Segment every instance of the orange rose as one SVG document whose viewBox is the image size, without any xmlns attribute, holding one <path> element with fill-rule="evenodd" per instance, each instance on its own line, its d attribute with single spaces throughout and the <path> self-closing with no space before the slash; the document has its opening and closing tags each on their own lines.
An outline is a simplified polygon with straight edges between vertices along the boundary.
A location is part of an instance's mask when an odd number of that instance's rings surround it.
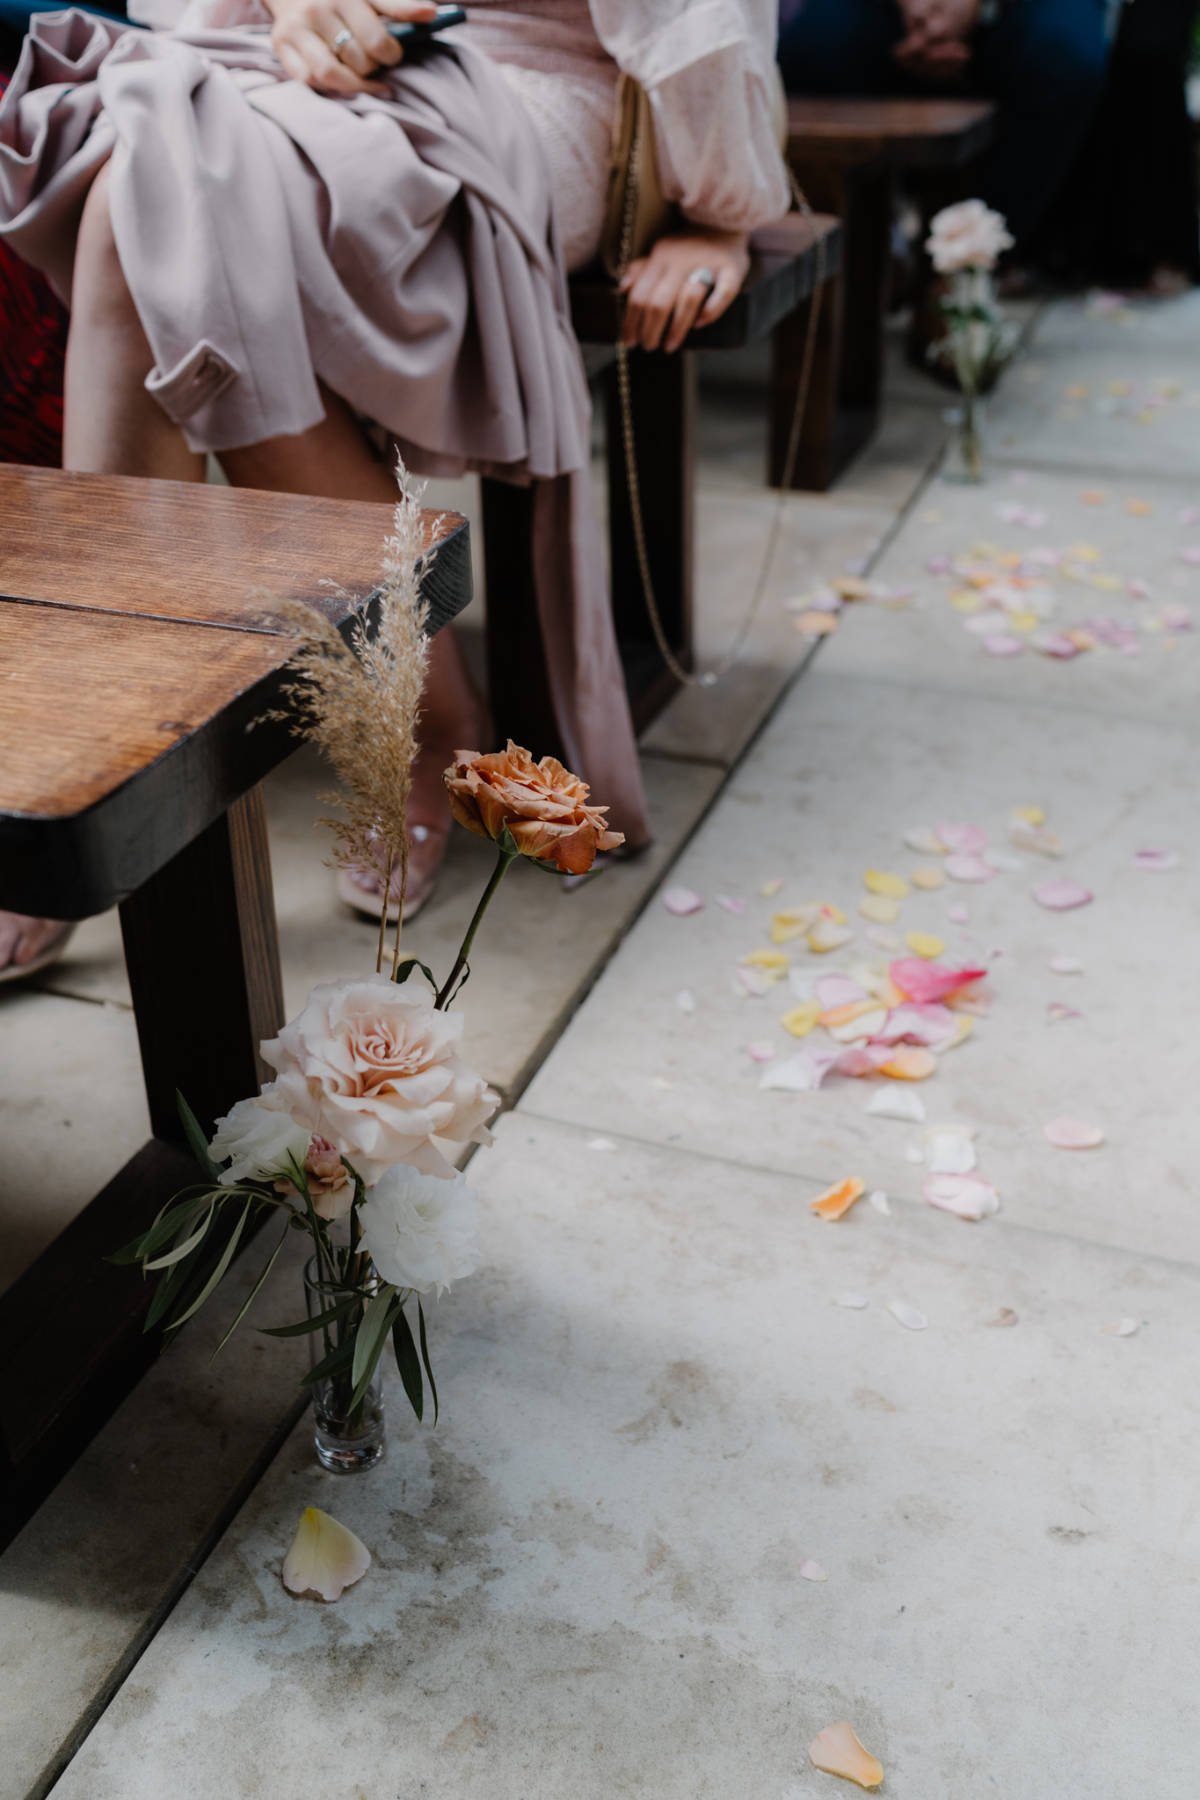
<svg viewBox="0 0 1200 1800">
<path fill-rule="evenodd" d="M 507 827 L 520 853 L 536 861 L 554 864 L 562 873 L 579 874 L 590 869 L 598 852 L 612 850 L 625 841 L 622 834 L 606 829 L 606 807 L 587 804 L 589 786 L 552 756 L 535 763 L 529 752 L 510 741 L 505 752 L 486 754 L 459 751 L 445 778 L 454 819 L 476 834 L 499 841 Z"/>
</svg>

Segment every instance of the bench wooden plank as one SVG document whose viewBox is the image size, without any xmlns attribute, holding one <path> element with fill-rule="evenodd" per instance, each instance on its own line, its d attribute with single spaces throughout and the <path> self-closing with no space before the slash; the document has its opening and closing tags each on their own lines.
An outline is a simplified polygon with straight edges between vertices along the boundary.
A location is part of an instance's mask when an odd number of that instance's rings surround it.
<svg viewBox="0 0 1200 1800">
<path fill-rule="evenodd" d="M 261 631 L 277 630 L 259 589 L 280 599 L 304 599 L 338 621 L 376 590 L 392 509 L 385 503 L 347 502 L 218 486 L 0 465 L 0 596 Z M 465 553 L 465 521 L 453 514 L 439 531 L 435 513 L 425 519 L 430 544 L 438 532 L 444 574 L 431 576 L 428 594 L 435 631 L 462 603 L 460 556 Z M 348 600 L 319 585 L 324 576 L 335 578 Z"/>
</svg>

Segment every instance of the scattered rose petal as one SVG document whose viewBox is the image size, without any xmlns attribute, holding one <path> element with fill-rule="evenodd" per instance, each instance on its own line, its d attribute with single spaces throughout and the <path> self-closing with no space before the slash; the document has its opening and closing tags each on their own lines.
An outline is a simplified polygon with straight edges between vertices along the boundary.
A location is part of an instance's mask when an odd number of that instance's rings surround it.
<svg viewBox="0 0 1200 1800">
<path fill-rule="evenodd" d="M 853 933 L 845 927 L 827 919 L 820 919 L 808 934 L 806 940 L 811 951 L 815 953 L 826 953 L 843 946 L 853 940 Z"/>
<path fill-rule="evenodd" d="M 294 1595 L 314 1594 L 327 1602 L 335 1602 L 347 1588 L 363 1577 L 371 1563 L 370 1553 L 354 1533 L 324 1511 L 310 1506 L 303 1512 L 292 1544 L 284 1561 L 282 1575 L 283 1585 Z"/>
<path fill-rule="evenodd" d="M 845 974 L 839 973 L 820 974 L 813 984 L 813 991 L 822 1011 L 826 1011 L 867 1001 L 870 997 L 866 988 Z"/>
<path fill-rule="evenodd" d="M 889 1044 L 907 1042 L 935 1050 L 946 1048 L 957 1035 L 958 1021 L 949 1007 L 937 1002 L 919 1003 L 905 1001 L 890 1011 L 885 1023 L 876 1034 L 878 1042 Z"/>
<path fill-rule="evenodd" d="M 1053 879 L 1038 884 L 1033 891 L 1035 900 L 1046 909 L 1058 911 L 1071 910 L 1091 903 L 1095 897 L 1091 892 L 1072 880 L 1066 879 Z"/>
<path fill-rule="evenodd" d="M 974 966 L 952 969 L 937 963 L 918 958 L 906 958 L 893 961 L 889 968 L 890 978 L 904 995 L 918 1004 L 923 1004 L 941 1001 L 980 980 L 988 972 L 983 967 Z"/>
<path fill-rule="evenodd" d="M 695 995 L 691 990 L 686 988 L 678 991 L 675 997 L 675 1003 L 679 1010 L 686 1014 L 693 1014 L 696 1010 L 697 1004 Z"/>
<path fill-rule="evenodd" d="M 869 892 L 861 896 L 858 903 L 858 910 L 861 916 L 877 924 L 890 925 L 898 915 L 900 903 L 896 898 Z"/>
<path fill-rule="evenodd" d="M 1082 1012 L 1062 1002 L 1057 1001 L 1049 1003 L 1047 1010 L 1048 1020 L 1051 1023 L 1056 1023 L 1083 1018 Z"/>
<path fill-rule="evenodd" d="M 884 1216 L 891 1216 L 891 1210 L 889 1198 L 885 1190 L 874 1190 L 868 1196 L 868 1203 L 875 1211 Z"/>
<path fill-rule="evenodd" d="M 848 1721 L 839 1721 L 822 1730 L 809 1746 L 810 1760 L 817 1769 L 853 1782 L 865 1789 L 878 1788 L 884 1777 L 883 1766 L 863 1747 Z"/>
<path fill-rule="evenodd" d="M 872 944 L 887 951 L 894 951 L 900 947 L 901 941 L 898 935 L 884 926 L 870 925 L 866 928 L 865 935 Z"/>
<path fill-rule="evenodd" d="M 1012 1308 L 1003 1307 L 993 1317 L 985 1322 L 987 1326 L 997 1328 L 1010 1328 L 1018 1324 L 1018 1315 Z"/>
<path fill-rule="evenodd" d="M 1128 1337 L 1133 1335 L 1139 1330 L 1139 1321 L 1132 1317 L 1124 1317 L 1119 1320 L 1104 1326 L 1100 1329 L 1106 1334 L 1121 1337 Z"/>
<path fill-rule="evenodd" d="M 775 1090 L 797 1092 L 816 1091 L 837 1059 L 834 1053 L 806 1044 L 804 1051 L 773 1062 L 765 1069 L 759 1084 L 761 1091 Z"/>
<path fill-rule="evenodd" d="M 780 877 L 773 877 L 763 883 L 759 890 L 763 898 L 771 898 L 777 895 L 782 889 L 785 881 Z"/>
<path fill-rule="evenodd" d="M 911 1123 L 923 1122 L 926 1116 L 924 1103 L 919 1093 L 906 1086 L 888 1083 L 873 1093 L 865 1109 L 868 1114 Z"/>
<path fill-rule="evenodd" d="M 773 942 L 779 944 L 790 941 L 808 932 L 822 915 L 819 902 L 809 902 L 802 906 L 778 911 L 771 916 L 770 934 Z"/>
<path fill-rule="evenodd" d="M 804 1000 L 781 1016 L 780 1023 L 795 1038 L 804 1038 L 813 1030 L 817 1023 L 821 1010 L 819 1002 L 815 1000 Z"/>
<path fill-rule="evenodd" d="M 985 653 L 997 658 L 1007 658 L 1023 654 L 1025 646 L 1022 640 L 1004 632 L 990 631 L 981 638 L 981 646 Z"/>
<path fill-rule="evenodd" d="M 903 832 L 903 840 L 907 847 L 920 854 L 942 855 L 948 847 L 931 826 L 913 826 Z"/>
<path fill-rule="evenodd" d="M 926 1159 L 932 1175 L 967 1175 L 975 1169 L 977 1160 L 972 1127 L 932 1127 L 926 1134 Z"/>
<path fill-rule="evenodd" d="M 927 1317 L 918 1309 L 904 1301 L 894 1300 L 888 1303 L 887 1309 L 898 1322 L 908 1330 L 919 1331 L 926 1329 L 928 1325 Z"/>
<path fill-rule="evenodd" d="M 902 1045 L 888 1056 L 888 1060 L 879 1065 L 881 1073 L 897 1080 L 916 1081 L 927 1079 L 936 1070 L 936 1059 L 928 1049 L 906 1045 Z"/>
<path fill-rule="evenodd" d="M 965 904 L 959 902 L 950 905 L 947 909 L 947 916 L 950 922 L 959 926 L 966 926 L 969 922 L 969 910 Z"/>
<path fill-rule="evenodd" d="M 832 634 L 839 629 L 839 621 L 835 613 L 820 609 L 810 609 L 801 613 L 794 618 L 795 629 L 802 634 L 811 637 L 818 637 Z"/>
<path fill-rule="evenodd" d="M 840 1043 L 850 1044 L 872 1040 L 886 1024 L 888 1016 L 887 1008 L 869 1006 L 865 1008 L 843 1009 L 845 1013 L 853 1013 L 852 1017 L 842 1017 L 831 1021 L 827 1015 L 821 1021 L 831 1037 Z"/>
<path fill-rule="evenodd" d="M 1068 1117 L 1059 1117 L 1043 1126 L 1043 1134 L 1050 1143 L 1056 1147 L 1069 1150 L 1082 1150 L 1098 1147 L 1106 1140 L 1102 1128 L 1089 1123 Z"/>
<path fill-rule="evenodd" d="M 1049 856 L 1061 855 L 1061 844 L 1057 834 L 1044 825 L 1033 825 L 1022 819 L 1014 818 L 1010 825 L 1010 839 L 1017 848 Z"/>
<path fill-rule="evenodd" d="M 849 1177 L 834 1185 L 810 1202 L 810 1209 L 824 1220 L 833 1221 L 841 1219 L 863 1194 L 865 1184 L 858 1177 Z"/>
<path fill-rule="evenodd" d="M 1134 853 L 1134 868 L 1147 872 L 1168 872 L 1177 868 L 1180 861 L 1178 853 L 1167 849 L 1142 849 Z"/>
<path fill-rule="evenodd" d="M 828 1582 L 828 1574 L 821 1565 L 812 1559 L 805 1559 L 799 1566 L 798 1573 L 802 1579 L 818 1583 Z"/>
<path fill-rule="evenodd" d="M 727 912 L 736 916 L 741 916 L 746 912 L 747 903 L 744 898 L 719 894 L 716 898 L 717 905 Z"/>
<path fill-rule="evenodd" d="M 936 834 L 947 850 L 967 854 L 980 854 L 987 848 L 988 837 L 981 827 L 972 824 L 959 822 L 941 822 L 936 827 Z"/>
<path fill-rule="evenodd" d="M 703 897 L 688 887 L 674 886 L 663 890 L 662 903 L 673 916 L 683 917 L 703 910 L 705 903 Z"/>
<path fill-rule="evenodd" d="M 777 979 L 789 969 L 789 959 L 786 953 L 778 949 L 768 948 L 761 948 L 748 953 L 741 959 L 742 965 L 763 970 Z"/>
<path fill-rule="evenodd" d="M 905 944 L 919 957 L 931 961 L 941 955 L 945 948 L 943 940 L 931 934 L 910 931 L 905 938 Z"/>
<path fill-rule="evenodd" d="M 613 1140 L 602 1136 L 595 1136 L 587 1141 L 586 1147 L 592 1151 L 607 1152 L 615 1150 L 617 1146 Z"/>
<path fill-rule="evenodd" d="M 754 1061 L 760 1063 L 768 1063 L 774 1060 L 775 1056 L 774 1048 L 770 1045 L 759 1042 L 752 1042 L 745 1046 L 746 1054 Z"/>
<path fill-rule="evenodd" d="M 989 881 L 995 873 L 993 866 L 984 858 L 978 855 L 953 853 L 947 857 L 945 866 L 947 875 L 953 880 L 966 883 L 979 883 Z"/>
<path fill-rule="evenodd" d="M 894 873 L 871 868 L 865 871 L 863 878 L 863 884 L 871 893 L 895 899 L 903 899 L 909 892 L 909 884 L 904 878 Z"/>
<path fill-rule="evenodd" d="M 836 1062 L 837 1072 L 851 1078 L 861 1078 L 875 1075 L 894 1053 L 887 1046 L 874 1044 L 856 1044 L 841 1053 Z"/>
<path fill-rule="evenodd" d="M 1053 972 L 1064 975 L 1073 974 L 1079 974 L 1083 972 L 1083 964 L 1075 957 L 1068 955 L 1057 955 L 1049 959 L 1047 967 Z"/>
<path fill-rule="evenodd" d="M 754 967 L 738 966 L 734 972 L 735 989 L 753 998 L 762 998 L 774 984 L 776 977 Z"/>
<path fill-rule="evenodd" d="M 923 1185 L 923 1194 L 929 1204 L 965 1220 L 977 1222 L 999 1210 L 999 1196 L 994 1186 L 975 1174 L 929 1174 Z"/>
<path fill-rule="evenodd" d="M 925 891 L 937 890 L 944 886 L 946 877 L 943 869 L 939 866 L 920 866 L 911 872 L 910 879 L 912 886 Z"/>
<path fill-rule="evenodd" d="M 843 1292 L 832 1296 L 832 1303 L 845 1309 L 862 1310 L 869 1306 L 869 1297 L 855 1292 Z"/>
<path fill-rule="evenodd" d="M 1033 648 L 1042 654 L 1055 659 L 1068 660 L 1081 653 L 1081 646 L 1075 639 L 1063 633 L 1047 632 L 1037 632 L 1031 637 L 1030 642 Z"/>
</svg>

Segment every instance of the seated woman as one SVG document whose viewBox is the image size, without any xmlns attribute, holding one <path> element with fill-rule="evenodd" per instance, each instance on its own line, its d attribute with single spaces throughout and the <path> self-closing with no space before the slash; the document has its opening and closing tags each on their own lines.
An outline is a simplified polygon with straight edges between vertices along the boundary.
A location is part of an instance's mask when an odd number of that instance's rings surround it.
<svg viewBox="0 0 1200 1800">
<path fill-rule="evenodd" d="M 691 327 L 717 319 L 737 293 L 747 265 L 746 232 L 786 211 L 789 192 L 773 129 L 774 0 L 731 0 L 718 8 L 668 0 L 476 0 L 468 23 L 406 61 L 384 24 L 432 17 L 421 0 L 193 0 L 176 19 L 173 0 L 141 0 L 149 34 L 75 11 L 34 18 L 16 77 L 0 108 L 0 235 L 47 275 L 72 308 L 65 383 L 64 464 L 70 468 L 198 481 L 212 452 L 233 484 L 362 500 L 395 497 L 390 463 L 373 449 L 367 422 L 382 427 L 417 471 L 441 474 L 472 468 L 533 485 L 536 593 L 560 732 L 569 755 L 635 847 L 649 836 L 588 481 L 590 406 L 562 276 L 595 257 L 604 213 L 616 79 L 626 69 L 650 93 L 661 177 L 684 222 L 629 272 L 626 338 L 645 348 L 676 348 Z M 414 899 L 429 891 L 450 827 L 439 775 L 454 750 L 484 735 L 483 713 L 450 632 L 435 639 L 412 809 Z M 0 962 L 16 973 L 47 952 L 44 925 L 0 918 Z"/>
</svg>

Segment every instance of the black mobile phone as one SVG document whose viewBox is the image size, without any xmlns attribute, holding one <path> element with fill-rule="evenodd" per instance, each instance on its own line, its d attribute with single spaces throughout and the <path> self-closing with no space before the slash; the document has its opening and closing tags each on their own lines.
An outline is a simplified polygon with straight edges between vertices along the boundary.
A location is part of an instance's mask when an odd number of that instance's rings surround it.
<svg viewBox="0 0 1200 1800">
<path fill-rule="evenodd" d="M 436 16 L 429 21 L 397 22 L 388 23 L 385 28 L 392 37 L 412 48 L 429 39 L 435 34 L 465 22 L 467 16 L 464 7 L 456 4 L 439 5 Z"/>
</svg>

